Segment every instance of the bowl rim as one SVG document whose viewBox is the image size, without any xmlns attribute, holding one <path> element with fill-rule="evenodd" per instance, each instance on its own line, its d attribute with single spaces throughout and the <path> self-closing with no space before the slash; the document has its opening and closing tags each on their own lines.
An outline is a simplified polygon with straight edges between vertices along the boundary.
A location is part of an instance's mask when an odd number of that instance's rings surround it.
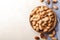
<svg viewBox="0 0 60 40">
<path fill-rule="evenodd" d="M 55 17 L 54 24 L 52 28 L 48 30 L 48 32 L 52 31 L 56 27 L 56 24 L 57 24 L 57 15 L 56 15 L 56 12 L 53 11 L 51 8 L 48 7 L 50 9 L 54 12 L 53 14 L 54 14 Z M 32 28 L 33 28 L 30 20 L 30 15 L 29 15 L 29 21 Z M 36 8 L 42 7 L 41 6 L 37 6 Z M 35 29 L 32 29 L 39 33 L 40 32 L 35 30 Z M 33 9 L 31 12 L 35 9 Z M 46 6 L 47 7 L 47 6 Z"/>
</svg>

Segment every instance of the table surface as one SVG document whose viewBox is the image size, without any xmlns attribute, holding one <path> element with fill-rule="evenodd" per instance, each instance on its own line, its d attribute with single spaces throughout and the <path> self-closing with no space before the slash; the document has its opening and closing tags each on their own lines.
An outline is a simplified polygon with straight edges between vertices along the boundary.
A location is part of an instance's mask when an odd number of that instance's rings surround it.
<svg viewBox="0 0 60 40">
<path fill-rule="evenodd" d="M 35 32 L 32 28 L 29 21 L 29 17 L 31 10 L 40 5 L 42 5 L 39 1 L 40 0 L 0 0 L 0 40 L 34 40 L 34 36 L 38 35 L 39 37 L 39 33 Z M 56 12 L 57 16 L 58 23 L 56 27 L 58 27 L 55 29 L 59 29 L 57 31 L 57 34 L 58 40 L 60 40 L 60 26 L 59 28 L 60 24 L 60 11 L 59 13 L 60 9 L 60 4 L 59 6 L 60 2 L 59 0 L 58 1 L 58 3 L 54 5 L 57 5 L 59 8 L 59 10 L 53 10 Z M 42 4 L 44 5 L 46 4 Z M 49 38 L 49 40 L 50 40 L 50 39 Z"/>
</svg>

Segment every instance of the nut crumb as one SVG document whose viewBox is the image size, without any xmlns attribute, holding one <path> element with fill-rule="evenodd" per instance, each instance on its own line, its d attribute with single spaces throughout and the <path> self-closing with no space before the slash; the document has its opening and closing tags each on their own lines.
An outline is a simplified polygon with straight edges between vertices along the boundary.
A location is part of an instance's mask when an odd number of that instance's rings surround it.
<svg viewBox="0 0 60 40">
<path fill-rule="evenodd" d="M 53 5 L 53 9 L 58 10 L 58 7 L 55 5 Z"/>
<path fill-rule="evenodd" d="M 58 1 L 57 0 L 53 0 L 53 3 L 57 3 Z"/>
<path fill-rule="evenodd" d="M 41 39 L 37 36 L 33 37 L 36 39 Z"/>
<path fill-rule="evenodd" d="M 40 0 L 40 2 L 43 2 L 45 0 Z"/>
</svg>

